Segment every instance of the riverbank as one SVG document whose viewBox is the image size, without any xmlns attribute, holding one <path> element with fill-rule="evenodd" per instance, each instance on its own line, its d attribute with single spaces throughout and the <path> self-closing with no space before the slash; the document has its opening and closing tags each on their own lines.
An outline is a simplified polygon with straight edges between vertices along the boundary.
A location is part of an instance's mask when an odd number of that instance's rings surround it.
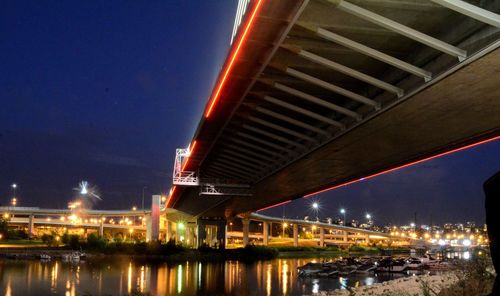
<svg viewBox="0 0 500 296">
<path fill-rule="evenodd" d="M 249 261 L 268 260 L 278 258 L 323 258 L 346 257 L 372 256 L 394 254 L 402 254 L 410 252 L 406 249 L 381 249 L 377 248 L 356 246 L 349 249 L 342 249 L 335 247 L 280 247 L 248 246 L 244 248 L 224 249 L 201 248 L 195 249 L 186 248 L 179 245 L 171 244 L 133 243 L 107 243 L 109 244 L 91 245 L 82 245 L 77 248 L 72 248 L 68 246 L 55 247 L 31 246 L 7 248 L 0 248 L 0 257 L 6 258 L 23 259 L 32 259 L 39 258 L 41 254 L 46 254 L 57 258 L 63 254 L 67 254 L 77 250 L 84 251 L 90 260 L 117 259 L 121 260 L 125 258 L 129 259 L 145 261 L 173 262 L 188 261 L 201 261 L 201 262 L 230 260 Z"/>
<path fill-rule="evenodd" d="M 457 283 L 459 279 L 455 272 L 446 272 L 435 275 L 423 275 L 407 277 L 375 284 L 368 286 L 362 286 L 354 288 L 342 289 L 336 290 L 332 292 L 323 292 L 318 295 L 324 296 L 348 296 L 352 295 L 361 296 L 405 296 L 428 295 L 438 295 L 443 290 Z"/>
</svg>

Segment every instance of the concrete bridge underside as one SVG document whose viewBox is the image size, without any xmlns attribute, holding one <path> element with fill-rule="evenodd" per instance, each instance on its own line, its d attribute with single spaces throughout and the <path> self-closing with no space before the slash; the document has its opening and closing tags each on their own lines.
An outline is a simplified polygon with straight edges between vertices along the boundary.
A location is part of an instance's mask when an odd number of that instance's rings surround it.
<svg viewBox="0 0 500 296">
<path fill-rule="evenodd" d="M 253 1 L 244 24 L 249 23 L 237 36 L 191 144 L 193 149 L 181 170 L 195 172 L 201 179 L 219 179 L 248 186 L 252 196 L 234 194 L 202 195 L 200 188 L 176 184 L 169 199 L 169 206 L 199 217 L 232 217 L 305 196 L 327 188 L 357 180 L 403 165 L 484 140 L 496 139 L 500 134 L 500 93 L 498 73 L 500 66 L 500 2 L 483 0 L 480 7 L 461 1 L 452 1 L 458 8 L 443 0 L 423 1 L 311 0 L 307 1 Z M 482 16 L 490 16 L 493 20 L 488 24 Z"/>
</svg>

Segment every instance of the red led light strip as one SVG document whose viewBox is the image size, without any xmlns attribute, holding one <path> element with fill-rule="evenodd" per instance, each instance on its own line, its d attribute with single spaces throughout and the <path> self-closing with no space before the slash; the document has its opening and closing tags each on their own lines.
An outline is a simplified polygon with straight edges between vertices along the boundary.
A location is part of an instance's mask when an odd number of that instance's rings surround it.
<svg viewBox="0 0 500 296">
<path fill-rule="evenodd" d="M 273 205 L 257 210 L 257 212 L 262 211 L 275 207 L 286 204 L 292 201 L 290 200 L 289 200 Z"/>
<path fill-rule="evenodd" d="M 458 148 L 454 149 L 428 157 L 399 166 L 377 173 L 358 179 L 350 181 L 328 188 L 303 196 L 307 198 L 320 193 L 331 190 L 348 185 L 361 181 L 369 179 L 388 173 L 404 168 L 417 164 L 421 163 L 440 157 L 471 148 L 479 145 L 494 141 L 500 139 L 500 135 L 492 138 L 484 140 L 471 144 Z"/>
<path fill-rule="evenodd" d="M 196 146 L 197 142 L 196 140 L 194 141 L 193 142 L 191 146 L 190 144 L 189 151 L 189 155 L 183 165 L 181 171 L 184 171 L 190 159 L 190 157 L 192 154 Z"/>
<path fill-rule="evenodd" d="M 213 109 L 216 102 L 218 101 L 221 90 L 225 83 L 227 77 L 230 71 L 244 41 L 251 27 L 255 17 L 261 6 L 264 0 L 258 0 L 257 4 L 255 5 L 248 22 L 247 23 L 243 33 L 240 38 L 237 45 L 236 49 L 233 53 L 229 63 L 213 97 L 210 104 L 205 116 L 207 118 L 209 117 Z"/>
<path fill-rule="evenodd" d="M 175 184 L 172 188 L 172 189 L 166 204 L 166 208 L 168 208 L 170 205 L 173 199 L 174 198 L 172 198 L 176 189 L 176 188 Z"/>
<path fill-rule="evenodd" d="M 399 166 L 377 173 L 365 177 L 350 181 L 337 185 L 321 190 L 305 195 L 304 198 L 306 198 L 331 190 L 352 184 L 361 181 L 369 179 L 391 172 L 404 168 L 430 160 L 464 150 L 477 146 L 500 139 L 500 136 L 497 136 L 484 140 L 471 144 L 458 148 L 454 149 L 428 157 Z M 290 200 L 274 205 L 269 206 L 265 208 L 257 210 L 257 212 L 265 210 L 285 204 L 291 202 Z"/>
</svg>

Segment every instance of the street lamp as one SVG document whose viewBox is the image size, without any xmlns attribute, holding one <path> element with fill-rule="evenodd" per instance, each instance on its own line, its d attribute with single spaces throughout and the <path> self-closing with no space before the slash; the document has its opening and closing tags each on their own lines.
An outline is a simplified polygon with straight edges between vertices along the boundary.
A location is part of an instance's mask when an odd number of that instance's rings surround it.
<svg viewBox="0 0 500 296">
<path fill-rule="evenodd" d="M 142 211 L 144 211 L 144 200 L 145 190 L 147 187 L 148 186 L 143 186 L 142 191 Z"/>
<path fill-rule="evenodd" d="M 346 210 L 343 208 L 341 208 L 340 211 L 341 214 L 343 214 L 343 226 L 346 226 Z"/>
<path fill-rule="evenodd" d="M 16 194 L 17 184 L 15 183 L 14 182 L 11 186 L 11 187 L 13 191 L 13 196 L 11 200 L 11 204 L 12 206 L 16 206 L 17 202 Z"/>
<path fill-rule="evenodd" d="M 370 214 L 366 214 L 366 219 L 371 220 L 371 215 Z"/>
<path fill-rule="evenodd" d="M 316 202 L 315 201 L 312 205 L 311 204 L 312 208 L 314 211 L 316 215 L 316 220 L 319 221 L 319 214 L 318 216 L 319 210 L 319 204 Z"/>
</svg>

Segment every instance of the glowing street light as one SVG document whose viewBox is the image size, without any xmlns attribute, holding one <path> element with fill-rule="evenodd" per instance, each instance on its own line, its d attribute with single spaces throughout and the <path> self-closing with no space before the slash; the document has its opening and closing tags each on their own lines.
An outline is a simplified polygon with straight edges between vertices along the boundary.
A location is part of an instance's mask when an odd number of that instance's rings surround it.
<svg viewBox="0 0 500 296">
<path fill-rule="evenodd" d="M 16 194 L 17 184 L 15 183 L 14 182 L 11 186 L 11 187 L 13 191 L 13 196 L 11 200 L 11 205 L 15 207 L 17 205 L 17 201 Z"/>
<path fill-rule="evenodd" d="M 132 208 L 133 211 L 136 211 L 137 209 L 136 205 L 135 207 L 134 205 Z"/>
<path fill-rule="evenodd" d="M 343 208 L 341 208 L 340 211 L 341 214 L 343 214 L 343 226 L 347 225 L 346 224 L 346 210 Z"/>
<path fill-rule="evenodd" d="M 317 210 L 319 207 L 318 203 L 316 202 L 315 201 L 312 205 L 313 209 Z"/>
</svg>

